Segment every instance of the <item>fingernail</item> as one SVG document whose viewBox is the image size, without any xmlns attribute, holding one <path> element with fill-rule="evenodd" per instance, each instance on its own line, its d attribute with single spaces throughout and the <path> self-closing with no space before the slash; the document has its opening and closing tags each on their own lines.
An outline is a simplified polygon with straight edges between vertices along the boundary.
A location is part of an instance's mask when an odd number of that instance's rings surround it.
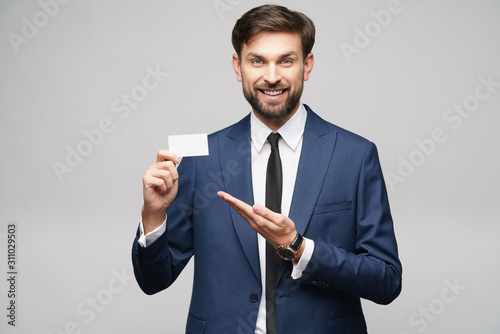
<svg viewBox="0 0 500 334">
<path fill-rule="evenodd" d="M 252 207 L 254 208 L 254 212 L 258 213 L 259 212 L 261 211 L 262 207 L 260 205 L 256 204 Z"/>
</svg>

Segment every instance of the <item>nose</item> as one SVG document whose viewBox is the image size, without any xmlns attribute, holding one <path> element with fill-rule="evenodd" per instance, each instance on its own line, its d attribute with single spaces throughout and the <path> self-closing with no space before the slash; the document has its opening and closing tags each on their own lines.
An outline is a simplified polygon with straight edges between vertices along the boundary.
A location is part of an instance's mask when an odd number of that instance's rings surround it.
<svg viewBox="0 0 500 334">
<path fill-rule="evenodd" d="M 267 68 L 267 70 L 264 76 L 263 77 L 264 80 L 271 85 L 273 85 L 277 83 L 282 79 L 280 74 L 276 65 L 271 63 Z"/>
</svg>

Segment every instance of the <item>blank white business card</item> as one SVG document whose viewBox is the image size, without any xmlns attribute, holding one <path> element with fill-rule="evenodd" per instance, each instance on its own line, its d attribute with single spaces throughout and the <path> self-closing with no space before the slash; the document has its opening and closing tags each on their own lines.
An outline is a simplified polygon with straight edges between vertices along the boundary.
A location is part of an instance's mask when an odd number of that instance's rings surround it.
<svg viewBox="0 0 500 334">
<path fill-rule="evenodd" d="M 204 156 L 209 155 L 208 142 L 208 138 L 207 134 L 190 134 L 188 135 L 176 135 L 168 136 L 168 140 L 169 150 L 176 154 L 178 157 L 199 156 Z"/>
</svg>

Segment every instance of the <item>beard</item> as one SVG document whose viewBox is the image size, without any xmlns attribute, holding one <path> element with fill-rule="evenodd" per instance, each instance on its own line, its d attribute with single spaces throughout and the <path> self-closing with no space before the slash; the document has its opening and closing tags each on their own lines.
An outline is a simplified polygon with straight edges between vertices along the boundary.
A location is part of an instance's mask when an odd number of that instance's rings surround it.
<svg viewBox="0 0 500 334">
<path fill-rule="evenodd" d="M 243 92 L 246 99 L 255 111 L 267 119 L 279 119 L 287 117 L 295 108 L 300 101 L 303 90 L 303 79 L 295 90 L 291 90 L 289 85 L 284 87 L 279 84 L 272 85 L 254 86 L 252 91 L 243 83 Z M 257 96 L 257 91 L 266 89 L 282 89 L 287 91 L 288 95 L 285 101 L 268 101 L 267 103 L 263 103 Z"/>
</svg>

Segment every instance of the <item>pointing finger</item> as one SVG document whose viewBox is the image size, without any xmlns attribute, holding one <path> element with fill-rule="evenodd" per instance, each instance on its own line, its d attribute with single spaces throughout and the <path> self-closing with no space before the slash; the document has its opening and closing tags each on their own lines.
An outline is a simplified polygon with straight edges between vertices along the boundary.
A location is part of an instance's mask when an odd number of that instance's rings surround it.
<svg viewBox="0 0 500 334">
<path fill-rule="evenodd" d="M 222 191 L 217 192 L 218 196 L 224 200 L 234 209 L 241 215 L 242 214 L 251 212 L 251 206 L 240 200 L 234 197 L 229 194 Z"/>
</svg>

